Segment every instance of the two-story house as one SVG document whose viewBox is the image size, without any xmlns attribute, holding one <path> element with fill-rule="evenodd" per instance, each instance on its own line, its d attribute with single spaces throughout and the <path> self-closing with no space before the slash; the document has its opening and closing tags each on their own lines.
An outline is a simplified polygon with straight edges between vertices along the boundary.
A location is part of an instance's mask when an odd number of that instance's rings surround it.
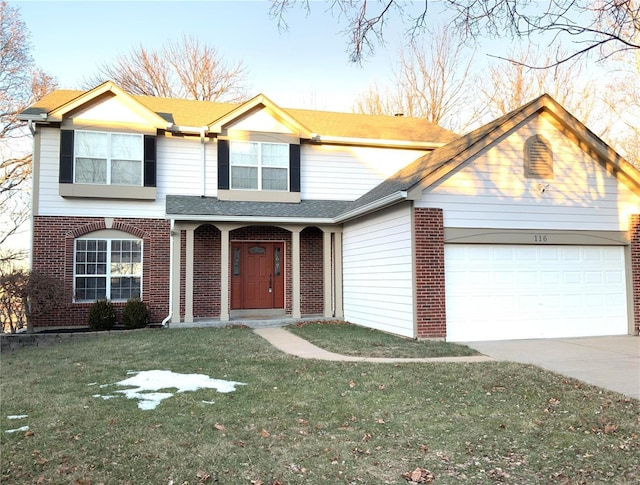
<svg viewBox="0 0 640 485">
<path fill-rule="evenodd" d="M 454 341 L 637 333 L 640 320 L 640 174 L 547 94 L 462 137 L 423 120 L 282 108 L 261 95 L 239 105 L 129 95 L 109 81 L 89 91 L 55 91 L 22 113 L 34 137 L 32 268 L 61 279 L 72 297 L 68 309 L 36 323 L 40 326 L 86 325 L 88 308 L 97 298 L 107 298 L 119 305 L 137 295 L 150 306 L 153 322 L 173 325 L 200 320 L 236 321 L 251 317 L 270 318 L 314 316 L 339 319 L 409 337 L 443 337 Z"/>
</svg>

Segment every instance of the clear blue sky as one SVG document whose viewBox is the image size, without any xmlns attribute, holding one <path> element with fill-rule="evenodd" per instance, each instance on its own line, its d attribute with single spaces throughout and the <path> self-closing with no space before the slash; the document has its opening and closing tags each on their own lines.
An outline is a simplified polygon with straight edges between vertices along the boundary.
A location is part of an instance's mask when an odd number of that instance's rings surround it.
<svg viewBox="0 0 640 485">
<path fill-rule="evenodd" d="M 406 38 L 402 35 L 407 27 L 392 22 L 386 36 L 387 46 L 377 48 L 376 55 L 359 66 L 349 62 L 347 52 L 346 23 L 327 11 L 330 3 L 315 1 L 311 3 L 312 11 L 310 16 L 301 8 L 292 8 L 287 17 L 290 29 L 280 33 L 276 20 L 269 18 L 269 1 L 174 1 L 51 1 L 9 0 L 10 5 L 19 7 L 22 18 L 31 34 L 32 52 L 37 65 L 57 78 L 61 88 L 80 88 L 84 77 L 95 73 L 99 64 L 110 61 L 140 45 L 150 48 L 158 47 L 170 40 L 178 40 L 183 34 L 192 35 L 213 46 L 230 62 L 243 61 L 248 71 L 249 95 L 263 93 L 282 106 L 350 111 L 356 96 L 365 91 L 372 82 L 385 83 L 391 78 L 398 52 Z"/>
</svg>

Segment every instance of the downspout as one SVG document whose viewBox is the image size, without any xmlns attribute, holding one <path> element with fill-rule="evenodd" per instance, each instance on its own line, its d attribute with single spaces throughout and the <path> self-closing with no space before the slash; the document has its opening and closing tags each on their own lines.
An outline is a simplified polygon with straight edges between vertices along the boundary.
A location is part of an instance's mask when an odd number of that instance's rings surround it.
<svg viewBox="0 0 640 485">
<path fill-rule="evenodd" d="M 28 267 L 30 272 L 33 271 L 33 248 L 34 226 L 34 220 L 35 222 L 33 207 L 34 209 L 35 193 L 36 187 L 35 187 L 33 175 L 33 158 L 35 155 L 36 139 L 35 141 L 36 130 L 36 126 L 30 118 L 27 122 L 27 124 L 32 136 L 32 160 L 31 195 L 30 227 L 31 233 L 31 239 L 29 255 Z"/>
<path fill-rule="evenodd" d="M 201 152 L 201 197 L 206 197 L 206 165 L 205 146 L 206 148 L 205 141 L 205 132 L 207 129 L 206 125 L 200 128 Z"/>
<path fill-rule="evenodd" d="M 169 279 L 169 308 L 167 317 L 161 322 L 162 328 L 169 328 L 169 323 L 172 317 L 173 311 L 173 267 L 174 237 L 175 219 L 171 219 L 170 234 L 170 256 Z"/>
</svg>

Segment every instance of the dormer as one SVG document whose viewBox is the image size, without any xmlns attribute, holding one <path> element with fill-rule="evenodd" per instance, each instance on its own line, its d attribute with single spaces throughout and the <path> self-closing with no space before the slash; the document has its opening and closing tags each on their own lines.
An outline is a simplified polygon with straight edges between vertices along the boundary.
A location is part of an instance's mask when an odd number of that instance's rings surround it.
<svg viewBox="0 0 640 485">
<path fill-rule="evenodd" d="M 77 197 L 154 200 L 156 196 L 156 134 L 158 129 L 166 129 L 168 123 L 157 114 L 151 111 L 112 83 L 107 82 L 69 102 L 47 114 L 47 121 L 60 124 L 60 153 L 59 194 L 63 197 Z"/>
<path fill-rule="evenodd" d="M 218 198 L 224 200 L 266 202 L 283 202 L 296 203 L 300 202 L 300 139 L 310 137 L 310 131 L 263 95 L 259 95 L 211 124 L 208 130 L 218 133 Z"/>
</svg>

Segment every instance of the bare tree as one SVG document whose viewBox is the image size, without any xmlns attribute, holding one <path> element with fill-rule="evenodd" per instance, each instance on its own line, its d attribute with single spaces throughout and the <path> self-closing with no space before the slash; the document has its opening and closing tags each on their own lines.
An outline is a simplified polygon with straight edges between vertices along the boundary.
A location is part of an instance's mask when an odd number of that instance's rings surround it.
<svg viewBox="0 0 640 485">
<path fill-rule="evenodd" d="M 588 123 L 594 109 L 597 97 L 594 83 L 587 77 L 583 64 L 577 59 L 569 63 L 557 64 L 547 69 L 532 69 L 527 65 L 546 64 L 555 56 L 563 56 L 561 48 L 558 54 L 541 54 L 533 49 L 529 48 L 509 54 L 512 61 L 495 60 L 478 83 L 478 92 L 481 96 L 483 104 L 487 106 L 490 117 L 498 117 L 518 108 L 543 93 L 549 94 L 584 123 Z"/>
<path fill-rule="evenodd" d="M 84 81 L 85 87 L 90 88 L 106 80 L 112 80 L 131 94 L 213 101 L 237 102 L 246 99 L 245 78 L 245 67 L 241 62 L 229 66 L 215 48 L 199 42 L 196 38 L 183 36 L 180 41 L 168 43 L 159 50 L 149 50 L 142 46 L 132 50 L 129 54 L 121 55 L 111 64 L 105 63 L 100 66 L 98 73 Z"/>
<path fill-rule="evenodd" d="M 619 69 L 613 72 L 606 88 L 600 92 L 604 103 L 613 114 L 613 121 L 607 126 L 606 133 L 612 144 L 625 158 L 640 169 L 640 51 L 633 54 L 626 56 L 619 61 Z"/>
<path fill-rule="evenodd" d="M 359 62 L 374 51 L 375 45 L 383 43 L 385 28 L 394 17 L 408 25 L 407 36 L 412 37 L 425 31 L 435 8 L 450 16 L 452 25 L 468 38 L 473 39 L 483 35 L 495 37 L 525 37 L 550 35 L 552 43 L 571 39 L 575 48 L 565 56 L 554 60 L 550 65 L 564 62 L 593 50 L 598 50 L 601 58 L 607 58 L 613 51 L 640 50 L 640 5 L 637 0 L 601 0 L 597 2 L 586 0 L 551 0 L 542 4 L 528 0 L 449 0 L 413 2 L 402 0 L 333 0 L 330 7 L 332 12 L 347 22 L 346 32 L 349 39 L 351 61 Z M 311 13 L 311 2 L 307 0 L 272 0 L 270 13 L 281 29 L 287 29 L 286 16 L 290 8 L 301 7 Z"/>
<path fill-rule="evenodd" d="M 12 263 L 24 257 L 27 251 L 22 248 L 8 249 L 8 241 L 14 236 L 19 233 L 30 216 L 28 200 L 31 176 L 31 155 L 26 153 L 31 148 L 24 142 L 29 138 L 23 123 L 16 118 L 19 113 L 56 87 L 56 80 L 36 67 L 31 56 L 28 32 L 16 8 L 12 8 L 5 2 L 0 2 L 0 199 L 0 265 Z"/>
<path fill-rule="evenodd" d="M 355 111 L 363 113 L 391 115 L 401 113 L 408 116 L 423 118 L 455 131 L 463 131 L 480 118 L 483 108 L 473 100 L 471 69 L 474 55 L 465 55 L 464 46 L 443 26 L 436 31 L 429 46 L 415 43 L 411 44 L 408 53 L 400 52 L 398 69 L 389 87 L 383 88 L 374 85 L 356 101 Z"/>
</svg>

